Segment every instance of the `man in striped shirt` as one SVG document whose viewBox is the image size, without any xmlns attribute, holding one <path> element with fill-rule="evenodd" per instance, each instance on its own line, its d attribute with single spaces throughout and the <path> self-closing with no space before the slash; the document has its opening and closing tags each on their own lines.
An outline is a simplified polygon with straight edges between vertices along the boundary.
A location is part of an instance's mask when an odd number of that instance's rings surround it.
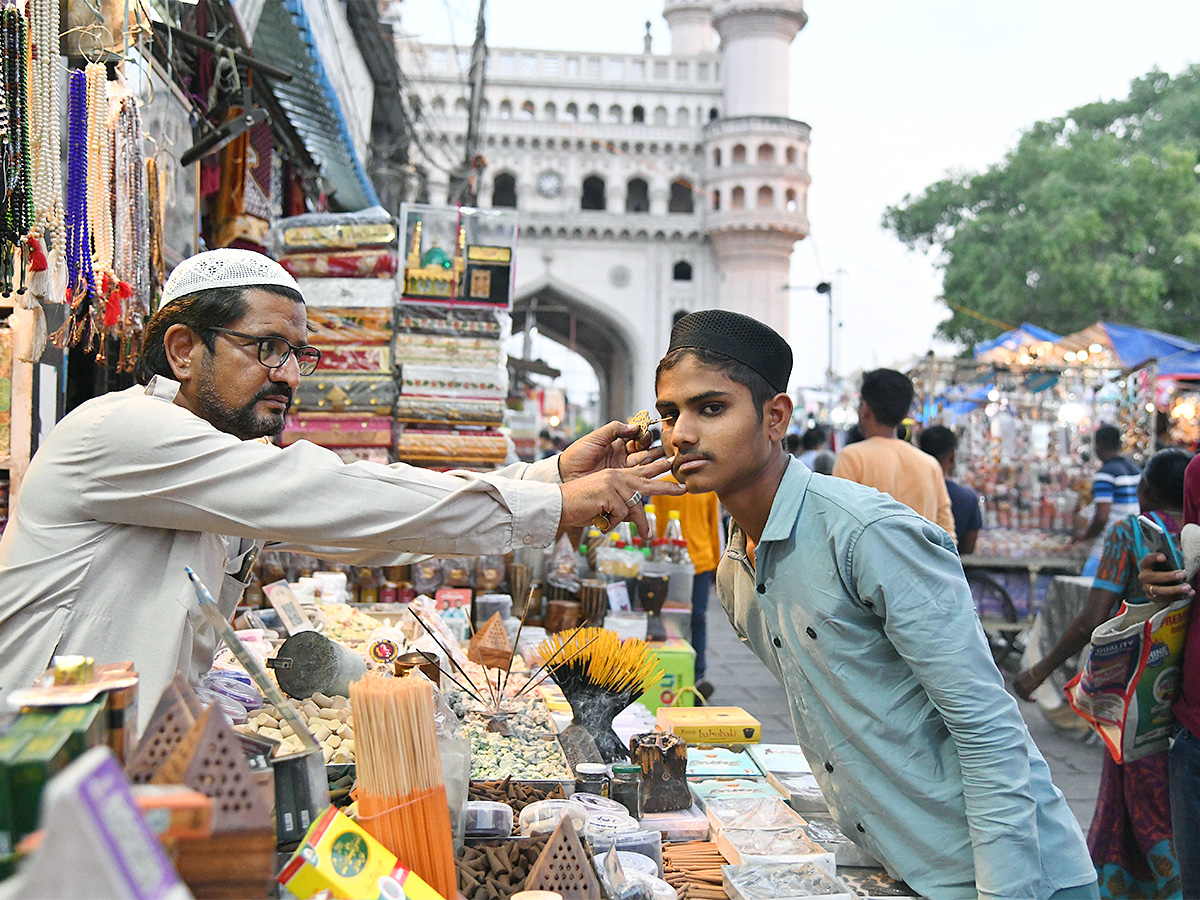
<svg viewBox="0 0 1200 900">
<path fill-rule="evenodd" d="M 1105 424 L 1098 427 L 1094 436 L 1095 451 L 1102 464 L 1093 481 L 1092 495 L 1093 515 L 1087 529 L 1075 539 L 1080 543 L 1092 543 L 1091 552 L 1082 572 L 1084 576 L 1094 576 L 1110 524 L 1139 511 L 1137 494 L 1142 472 L 1136 465 L 1121 455 L 1121 433 L 1114 425 Z"/>
</svg>

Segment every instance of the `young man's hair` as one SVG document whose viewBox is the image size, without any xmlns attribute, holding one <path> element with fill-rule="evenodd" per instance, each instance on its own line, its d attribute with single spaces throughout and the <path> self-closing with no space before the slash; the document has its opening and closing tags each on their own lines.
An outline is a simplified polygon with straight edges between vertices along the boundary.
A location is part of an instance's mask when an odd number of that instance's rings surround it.
<svg viewBox="0 0 1200 900">
<path fill-rule="evenodd" d="M 245 297 L 247 290 L 258 289 L 301 303 L 305 302 L 298 292 L 280 285 L 261 286 L 236 286 L 209 288 L 172 300 L 157 311 L 146 325 L 142 351 L 134 369 L 135 378 L 141 384 L 148 384 L 152 377 L 158 375 L 175 379 L 165 348 L 165 333 L 174 324 L 184 324 L 200 337 L 209 352 L 215 351 L 216 328 L 223 328 L 247 314 L 248 306 Z"/>
<path fill-rule="evenodd" d="M 689 356 L 706 366 L 712 367 L 736 383 L 744 386 L 749 390 L 760 424 L 764 419 L 764 405 L 779 393 L 762 376 L 746 365 L 721 354 L 701 348 L 684 347 L 667 353 L 660 362 L 656 370 L 655 381 L 656 386 L 663 372 L 673 368 Z"/>
<path fill-rule="evenodd" d="M 861 400 L 867 404 L 879 424 L 887 426 L 898 426 L 909 412 L 914 396 L 913 384 L 909 378 L 902 373 L 891 369 L 879 369 L 866 373 L 863 377 L 860 393 Z"/>
<path fill-rule="evenodd" d="M 797 455 L 802 446 L 802 441 L 801 436 L 795 433 L 788 433 L 785 438 L 785 447 L 788 453 L 792 455 Z"/>
<path fill-rule="evenodd" d="M 957 438 L 952 430 L 944 426 L 934 425 L 922 431 L 918 439 L 919 448 L 924 452 L 943 462 L 957 449 Z"/>
<path fill-rule="evenodd" d="M 1159 500 L 1170 509 L 1179 509 L 1183 506 L 1185 469 L 1192 458 L 1192 454 L 1180 448 L 1166 448 L 1155 453 L 1147 463 L 1143 472 L 1143 478 Z"/>
<path fill-rule="evenodd" d="M 804 450 L 816 450 L 823 446 L 827 440 L 827 431 L 822 425 L 814 425 L 813 427 L 806 430 L 801 438 L 801 445 Z"/>
<path fill-rule="evenodd" d="M 1121 448 L 1121 432 L 1117 427 L 1110 424 L 1103 424 L 1096 429 L 1094 440 L 1094 445 L 1097 451 L 1101 450 L 1118 452 Z"/>
</svg>

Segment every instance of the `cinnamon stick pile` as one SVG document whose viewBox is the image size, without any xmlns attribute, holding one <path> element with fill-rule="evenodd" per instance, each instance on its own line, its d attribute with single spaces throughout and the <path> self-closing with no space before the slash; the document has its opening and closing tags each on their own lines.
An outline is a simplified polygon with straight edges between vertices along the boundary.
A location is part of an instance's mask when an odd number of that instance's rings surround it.
<svg viewBox="0 0 1200 900">
<path fill-rule="evenodd" d="M 678 900 L 728 900 L 722 881 L 722 866 L 727 863 L 712 841 L 692 841 L 664 844 L 662 849 L 663 857 L 664 878 L 677 892 Z"/>
</svg>

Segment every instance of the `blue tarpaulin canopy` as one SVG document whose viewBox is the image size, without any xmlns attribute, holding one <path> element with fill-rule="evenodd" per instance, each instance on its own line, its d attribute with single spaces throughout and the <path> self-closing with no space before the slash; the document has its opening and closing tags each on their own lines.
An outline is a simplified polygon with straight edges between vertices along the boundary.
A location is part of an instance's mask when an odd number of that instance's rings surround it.
<svg viewBox="0 0 1200 900">
<path fill-rule="evenodd" d="M 1134 368 L 1152 359 L 1162 359 L 1182 351 L 1200 351 L 1200 345 L 1184 338 L 1152 330 L 1106 322 L 1099 322 L 1074 334 L 1063 337 L 1056 343 L 1065 352 L 1087 351 L 1094 354 L 1091 348 L 1097 345 L 1113 353 L 1118 364 L 1125 368 Z"/>
<path fill-rule="evenodd" d="M 1042 344 L 1056 344 L 1061 337 L 1057 334 L 1029 323 L 1022 323 L 1022 325 L 991 340 L 976 345 L 973 356 L 978 360 L 990 359 L 998 353 L 1005 355 L 1016 353 L 1024 347 L 1035 347 Z"/>
</svg>

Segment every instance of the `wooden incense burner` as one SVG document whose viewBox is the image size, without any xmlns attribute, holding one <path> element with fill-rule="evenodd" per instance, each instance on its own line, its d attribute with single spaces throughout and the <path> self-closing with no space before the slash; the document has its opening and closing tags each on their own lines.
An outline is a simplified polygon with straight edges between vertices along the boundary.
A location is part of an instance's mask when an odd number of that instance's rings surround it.
<svg viewBox="0 0 1200 900">
<path fill-rule="evenodd" d="M 665 812 L 690 808 L 692 801 L 686 778 L 687 756 L 687 745 L 684 739 L 675 734 L 660 732 L 653 732 L 634 736 L 630 740 L 631 760 L 642 767 L 642 803 L 644 812 Z"/>
</svg>

